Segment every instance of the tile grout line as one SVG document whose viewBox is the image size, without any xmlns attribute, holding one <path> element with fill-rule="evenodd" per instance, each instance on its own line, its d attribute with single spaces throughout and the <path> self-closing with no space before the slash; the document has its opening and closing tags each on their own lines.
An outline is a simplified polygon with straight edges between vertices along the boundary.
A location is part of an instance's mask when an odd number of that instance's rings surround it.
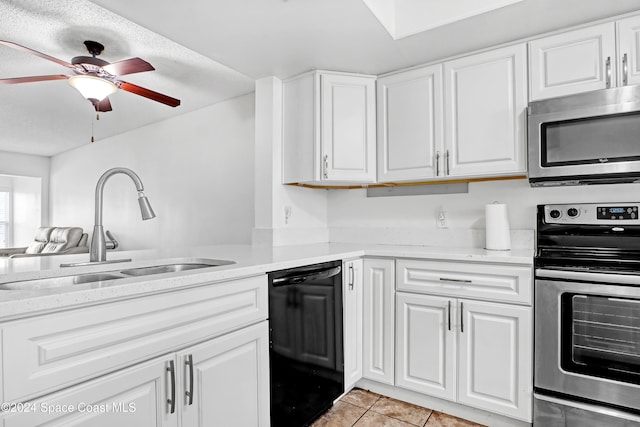
<svg viewBox="0 0 640 427">
<path fill-rule="evenodd" d="M 381 396 L 380 394 L 377 398 L 366 410 L 352 425 L 351 427 L 355 426 L 360 419 L 363 418 L 366 413 L 368 413 L 375 404 L 376 403 L 380 400 Z"/>
</svg>

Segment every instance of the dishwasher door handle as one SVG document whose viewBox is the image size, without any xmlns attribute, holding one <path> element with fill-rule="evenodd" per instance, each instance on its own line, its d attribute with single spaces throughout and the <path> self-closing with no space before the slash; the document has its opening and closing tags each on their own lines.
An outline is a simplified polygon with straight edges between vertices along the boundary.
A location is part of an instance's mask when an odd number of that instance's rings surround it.
<svg viewBox="0 0 640 427">
<path fill-rule="evenodd" d="M 278 286 L 293 285 L 302 283 L 306 281 L 328 278 L 338 275 L 342 271 L 341 266 L 337 266 L 335 267 L 323 270 L 310 272 L 297 275 L 278 278 L 273 279 L 272 283 L 274 287 Z"/>
</svg>

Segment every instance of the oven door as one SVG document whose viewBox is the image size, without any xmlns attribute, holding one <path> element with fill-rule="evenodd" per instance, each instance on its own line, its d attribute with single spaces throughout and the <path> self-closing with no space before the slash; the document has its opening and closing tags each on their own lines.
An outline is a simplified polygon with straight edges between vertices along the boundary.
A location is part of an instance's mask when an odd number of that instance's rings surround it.
<svg viewBox="0 0 640 427">
<path fill-rule="evenodd" d="M 640 277 L 613 274 L 579 273 L 545 270 L 536 270 L 535 291 L 535 363 L 534 386 L 539 389 L 580 397 L 640 411 L 640 289 Z"/>
</svg>

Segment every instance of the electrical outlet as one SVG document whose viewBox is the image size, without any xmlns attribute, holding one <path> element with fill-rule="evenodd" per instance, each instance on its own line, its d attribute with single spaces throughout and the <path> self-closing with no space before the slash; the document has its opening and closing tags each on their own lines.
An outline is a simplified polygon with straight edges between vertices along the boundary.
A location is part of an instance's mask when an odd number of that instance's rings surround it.
<svg viewBox="0 0 640 427">
<path fill-rule="evenodd" d="M 437 228 L 448 228 L 449 226 L 447 215 L 445 211 L 439 211 L 437 215 L 436 222 Z"/>
<path fill-rule="evenodd" d="M 284 209 L 284 216 L 285 224 L 288 224 L 290 216 L 291 216 L 292 212 L 292 207 L 290 206 L 285 206 Z"/>
</svg>

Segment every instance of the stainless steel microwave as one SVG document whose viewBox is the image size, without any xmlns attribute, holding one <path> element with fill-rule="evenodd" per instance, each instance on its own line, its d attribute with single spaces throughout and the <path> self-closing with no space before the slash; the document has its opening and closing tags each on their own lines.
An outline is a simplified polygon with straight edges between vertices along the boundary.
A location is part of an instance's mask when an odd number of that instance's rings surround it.
<svg viewBox="0 0 640 427">
<path fill-rule="evenodd" d="M 594 91 L 528 103 L 528 167 L 529 181 L 531 186 L 550 186 L 640 182 L 640 85 L 636 85 Z"/>
</svg>

